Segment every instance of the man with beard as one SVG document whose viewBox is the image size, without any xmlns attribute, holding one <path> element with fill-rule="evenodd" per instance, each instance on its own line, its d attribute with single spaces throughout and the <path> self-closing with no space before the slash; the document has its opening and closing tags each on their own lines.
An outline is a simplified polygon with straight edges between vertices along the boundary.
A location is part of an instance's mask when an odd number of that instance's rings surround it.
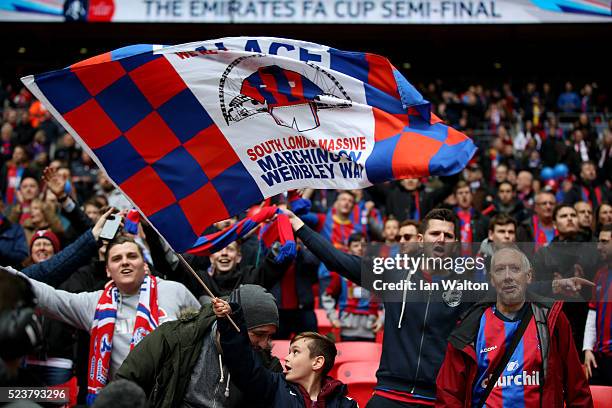
<svg viewBox="0 0 612 408">
<path fill-rule="evenodd" d="M 442 361 L 448 335 L 466 306 L 460 300 L 445 303 L 440 292 L 425 294 L 423 301 L 406 301 L 407 291 L 403 293 L 403 302 L 385 300 L 385 335 L 383 339 L 383 349 L 379 369 L 377 373 L 378 381 L 374 396 L 367 405 L 371 408 L 394 407 L 431 406 L 435 399 L 435 375 Z M 297 237 L 331 270 L 335 271 L 362 287 L 361 258 L 336 249 L 320 235 L 315 233 L 291 212 L 287 212 Z M 444 244 L 456 243 L 458 235 L 456 217 L 452 211 L 447 209 L 436 209 L 429 212 L 419 226 L 418 241 L 425 244 L 426 256 L 443 258 L 448 250 Z M 411 279 L 426 281 L 448 275 L 449 271 L 418 271 Z M 401 250 L 409 250 L 407 243 Z M 401 356 L 398 356 L 399 349 L 403 351 Z"/>
<path fill-rule="evenodd" d="M 491 284 L 496 289 L 496 301 L 478 303 L 462 320 L 450 336 L 445 358 L 437 378 L 437 392 L 436 407 L 482 407 L 499 408 L 507 406 L 533 408 L 544 406 L 592 407 L 593 403 L 587 381 L 582 370 L 567 318 L 561 310 L 561 304 L 527 293 L 527 288 L 532 279 L 532 271 L 527 258 L 519 249 L 508 247 L 498 250 L 493 256 L 490 273 Z"/>
<path fill-rule="evenodd" d="M 605 184 L 599 184 L 597 180 L 597 169 L 595 165 L 592 161 L 586 161 L 580 164 L 580 182 L 575 184 L 573 188 L 566 194 L 564 202 L 569 204 L 573 204 L 581 200 L 590 203 L 593 207 L 597 207 L 604 203 L 609 201 L 610 197 L 610 193 Z"/>
<path fill-rule="evenodd" d="M 117 377 L 132 381 L 142 387 L 148 397 L 150 407 L 210 408 L 214 407 L 223 408 L 254 406 L 245 400 L 240 392 L 234 385 L 223 361 L 215 315 L 210 304 L 206 304 L 198 313 L 183 317 L 173 323 L 163 325 L 146 338 L 130 353 L 117 373 Z M 278 327 L 279 316 L 274 297 L 258 285 L 242 285 L 230 296 L 230 300 L 240 304 L 244 315 L 250 343 L 260 364 L 272 371 L 281 372 L 282 368 L 278 359 L 271 356 L 271 340 Z"/>
<path fill-rule="evenodd" d="M 514 187 L 510 182 L 504 181 L 498 185 L 497 192 L 497 196 L 493 203 L 482 211 L 482 214 L 491 217 L 503 213 L 507 214 L 513 218 L 519 223 L 526 219 L 528 215 L 526 210 L 522 202 L 516 199 L 516 195 Z"/>
</svg>

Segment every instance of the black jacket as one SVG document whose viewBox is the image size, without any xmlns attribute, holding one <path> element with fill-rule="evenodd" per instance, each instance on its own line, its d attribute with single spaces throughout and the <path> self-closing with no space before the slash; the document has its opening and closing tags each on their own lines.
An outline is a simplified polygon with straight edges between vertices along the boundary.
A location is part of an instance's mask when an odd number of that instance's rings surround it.
<svg viewBox="0 0 612 408">
<path fill-rule="evenodd" d="M 459 176 L 442 177 L 442 187 L 427 193 L 422 186 L 415 191 L 409 191 L 403 188 L 399 181 L 383 184 L 379 184 L 368 189 L 368 191 L 375 199 L 378 202 L 384 203 L 387 215 L 392 215 L 401 222 L 407 219 L 414 219 L 415 210 L 417 209 L 417 199 L 418 201 L 419 217 L 422 218 L 432 209 L 442 202 L 445 198 L 451 194 L 454 186 Z"/>
<path fill-rule="evenodd" d="M 310 408 L 314 406 L 329 408 L 358 408 L 357 403 L 346 396 L 347 386 L 329 377 L 325 379 L 317 400 L 318 404 L 314 405 L 303 388 L 296 384 L 287 381 L 284 374 L 272 372 L 257 361 L 249 343 L 249 339 L 242 311 L 238 304 L 232 303 L 232 317 L 241 330 L 241 333 L 236 331 L 227 319 L 218 319 L 218 327 L 221 337 L 221 345 L 226 364 L 231 374 L 231 378 L 246 397 L 257 403 L 264 403 L 266 407 L 275 408 Z M 324 399 L 324 405 L 320 401 Z"/>
<path fill-rule="evenodd" d="M 482 214 L 488 216 L 486 217 L 492 218 L 500 213 L 504 213 L 512 217 L 519 224 L 529 217 L 529 212 L 523 204 L 523 202 L 515 199 L 509 206 L 503 206 L 499 200 L 494 200 L 494 202 L 484 209 L 483 208 Z M 488 225 L 487 228 L 488 231 Z"/>
</svg>

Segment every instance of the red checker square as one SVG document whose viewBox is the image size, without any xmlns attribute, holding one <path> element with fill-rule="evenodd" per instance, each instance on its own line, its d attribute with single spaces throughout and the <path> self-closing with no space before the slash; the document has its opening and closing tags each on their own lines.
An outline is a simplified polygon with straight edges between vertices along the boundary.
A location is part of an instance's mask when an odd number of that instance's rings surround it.
<svg viewBox="0 0 612 408">
<path fill-rule="evenodd" d="M 464 134 L 458 131 L 451 127 L 448 127 L 448 131 L 446 141 L 445 139 L 445 144 L 452 146 L 465 141 L 469 138 Z"/>
<path fill-rule="evenodd" d="M 200 132 L 186 143 L 183 145 L 200 165 L 209 179 L 213 179 L 227 169 L 239 161 L 239 159 L 233 149 L 217 126 L 213 124 Z"/>
<path fill-rule="evenodd" d="M 412 132 L 404 132 L 400 138 L 395 149 L 392 160 L 392 165 L 394 178 L 407 178 L 424 176 L 429 174 L 429 164 L 431 159 L 440 148 L 443 143 L 432 138 Z"/>
<path fill-rule="evenodd" d="M 400 100 L 399 92 L 397 88 L 397 84 L 393 72 L 393 67 L 387 58 L 373 54 L 366 54 L 366 60 L 369 66 L 368 75 L 368 83 L 374 87 Z"/>
<path fill-rule="evenodd" d="M 94 99 L 93 98 L 69 112 L 63 115 L 64 118 L 90 148 L 95 149 L 103 146 L 111 142 L 116 139 L 121 135 L 120 131 L 111 119 Z"/>
<path fill-rule="evenodd" d="M 174 195 L 170 189 L 157 174 L 153 168 L 147 166 L 122 183 L 120 187 L 125 194 L 131 198 L 134 202 L 146 216 L 152 215 L 158 211 L 176 202 Z"/>
<path fill-rule="evenodd" d="M 157 58 L 133 70 L 129 74 L 132 79 L 149 102 L 156 109 L 187 87 L 182 79 L 166 58 Z"/>
<path fill-rule="evenodd" d="M 391 114 L 383 111 L 377 108 L 372 108 L 375 122 L 375 141 L 381 141 L 398 134 L 408 125 L 408 115 L 404 114 Z"/>
<path fill-rule="evenodd" d="M 112 60 L 111 52 L 107 52 L 84 60 L 71 65 L 70 68 L 72 69 L 84 66 L 97 64 L 110 61 Z"/>
<path fill-rule="evenodd" d="M 198 236 L 202 234 L 207 227 L 220 220 L 227 219 L 229 215 L 223 202 L 213 185 L 209 182 L 193 193 L 178 202 L 190 224 L 194 232 Z"/>
<path fill-rule="evenodd" d="M 115 61 L 107 62 L 108 63 L 86 66 L 74 69 L 72 70 L 93 97 L 94 96 L 123 76 L 124 76 L 126 72 L 119 62 Z"/>
<path fill-rule="evenodd" d="M 148 164 L 152 164 L 180 145 L 179 140 L 157 112 L 152 112 L 128 131 L 124 134 L 130 142 Z"/>
</svg>

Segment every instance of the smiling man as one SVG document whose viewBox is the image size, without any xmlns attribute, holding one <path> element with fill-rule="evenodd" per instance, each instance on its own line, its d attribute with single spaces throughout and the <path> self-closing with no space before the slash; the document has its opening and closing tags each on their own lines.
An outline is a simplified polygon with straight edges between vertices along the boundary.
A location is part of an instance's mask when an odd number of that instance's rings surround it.
<svg viewBox="0 0 612 408">
<path fill-rule="evenodd" d="M 496 301 L 479 303 L 470 311 L 451 334 L 445 358 L 437 378 L 437 390 L 436 407 L 477 407 L 500 408 L 508 406 L 535 407 L 543 406 L 592 407 L 590 391 L 573 341 L 569 323 L 561 308 L 561 304 L 527 293 L 527 288 L 532 279 L 532 269 L 526 256 L 516 248 L 509 247 L 498 250 L 493 256 L 490 273 L 491 284 L 496 290 Z"/>
<path fill-rule="evenodd" d="M 88 402 L 92 404 L 97 394 L 114 375 L 131 349 L 163 322 L 177 319 L 179 312 L 185 308 L 199 308 L 199 304 L 195 298 L 182 284 L 157 278 L 151 275 L 140 248 L 133 239 L 121 235 L 108 244 L 105 259 L 107 276 L 111 279 L 103 290 L 76 294 L 59 290 L 30 278 L 35 293 L 38 299 L 38 305 L 44 314 L 91 333 L 91 342 L 89 358 L 91 369 L 88 386 Z"/>
</svg>

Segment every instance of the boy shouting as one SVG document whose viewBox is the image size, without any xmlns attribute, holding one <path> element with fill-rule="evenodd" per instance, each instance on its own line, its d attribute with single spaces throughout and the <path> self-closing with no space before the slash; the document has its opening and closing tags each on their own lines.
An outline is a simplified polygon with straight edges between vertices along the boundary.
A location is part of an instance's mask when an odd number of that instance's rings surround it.
<svg viewBox="0 0 612 408">
<path fill-rule="evenodd" d="M 347 387 L 339 381 L 327 376 L 334 363 L 337 352 L 334 343 L 329 339 L 317 333 L 305 332 L 297 335 L 291 341 L 289 353 L 285 359 L 285 367 L 283 373 L 273 373 L 257 363 L 252 353 L 242 311 L 238 303 L 230 303 L 216 297 L 213 301 L 213 308 L 218 320 L 218 328 L 223 355 L 232 379 L 241 391 L 254 400 L 264 402 L 267 406 L 275 408 L 301 407 L 316 408 L 358 408 L 357 403 L 346 396 Z M 238 333 L 224 316 L 230 315 L 241 329 Z"/>
</svg>

